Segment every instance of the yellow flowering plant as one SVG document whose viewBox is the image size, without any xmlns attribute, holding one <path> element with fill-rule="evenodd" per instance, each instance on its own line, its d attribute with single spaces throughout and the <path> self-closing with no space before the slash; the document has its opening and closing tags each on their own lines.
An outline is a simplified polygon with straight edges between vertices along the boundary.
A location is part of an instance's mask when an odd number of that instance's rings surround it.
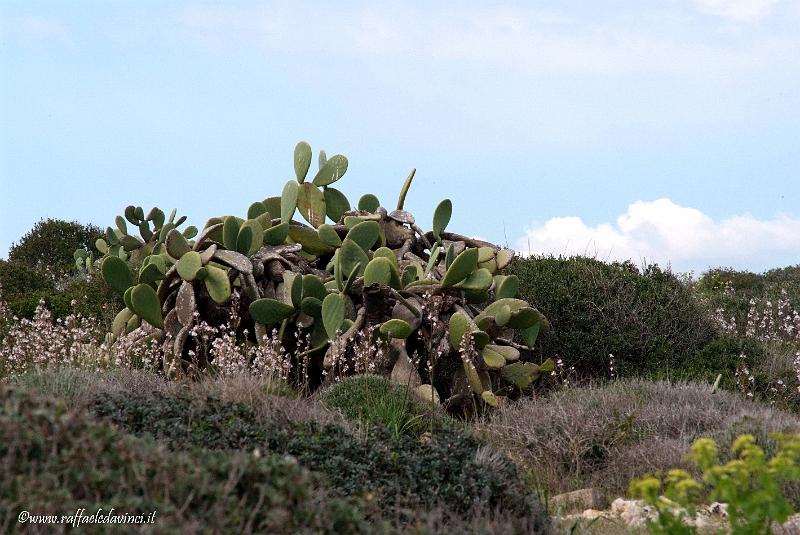
<svg viewBox="0 0 800 535">
<path fill-rule="evenodd" d="M 721 464 L 718 446 L 711 438 L 700 438 L 692 445 L 690 459 L 702 474 L 702 482 L 694 478 L 684 469 L 672 469 L 665 475 L 648 475 L 633 481 L 630 486 L 631 494 L 641 498 L 658 512 L 658 517 L 649 524 L 651 532 L 657 534 L 696 534 L 696 528 L 685 520 L 694 517 L 699 504 L 710 501 L 726 502 L 730 533 L 734 535 L 768 534 L 773 522 L 783 523 L 795 511 L 783 493 L 783 483 L 800 480 L 800 435 L 775 434 L 771 436 L 779 445 L 777 453 L 769 459 L 752 435 L 741 435 L 732 442 L 731 451 L 735 458 L 725 463 Z"/>
</svg>

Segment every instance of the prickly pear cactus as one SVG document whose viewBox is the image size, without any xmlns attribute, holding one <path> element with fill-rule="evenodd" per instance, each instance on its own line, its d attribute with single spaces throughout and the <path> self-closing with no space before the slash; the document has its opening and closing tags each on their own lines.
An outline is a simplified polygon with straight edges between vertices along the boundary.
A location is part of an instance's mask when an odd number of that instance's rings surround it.
<svg viewBox="0 0 800 535">
<path fill-rule="evenodd" d="M 164 372 L 173 375 L 208 366 L 210 358 L 189 335 L 202 322 L 215 326 L 224 325 L 233 312 L 238 319 L 237 338 L 257 345 L 277 337 L 299 366 L 302 359 L 311 386 L 357 368 L 351 365 L 365 339 L 372 350 L 369 369 L 415 389 L 424 399 L 443 400 L 450 408 L 476 404 L 498 406 L 508 396 L 526 388 L 542 374 L 553 370 L 551 360 L 538 364 L 529 361 L 538 332 L 548 326 L 545 317 L 517 296 L 519 280 L 502 272 L 513 260 L 514 251 L 447 231 L 453 203 L 447 198 L 435 208 L 430 232 L 422 229 L 403 205 L 415 171 L 405 180 L 395 209 L 386 209 L 372 193 L 360 197 L 355 209 L 344 193 L 334 187 L 347 170 L 348 160 L 340 154 L 328 158 L 321 150 L 316 175 L 309 177 L 313 156 L 310 145 L 301 141 L 294 150 L 295 180 L 287 181 L 280 195 L 251 203 L 244 217 L 229 215 L 210 218 L 201 231 L 194 227 L 178 230 L 186 219 L 154 208 L 145 215 L 143 208 L 130 205 L 95 245 L 105 255 L 96 261 L 84 251 L 75 251 L 76 266 L 85 271 L 99 271 L 111 287 L 122 294 L 126 305 L 113 322 L 112 337 L 137 329 L 143 321 L 151 325 L 164 350 Z"/>
</svg>

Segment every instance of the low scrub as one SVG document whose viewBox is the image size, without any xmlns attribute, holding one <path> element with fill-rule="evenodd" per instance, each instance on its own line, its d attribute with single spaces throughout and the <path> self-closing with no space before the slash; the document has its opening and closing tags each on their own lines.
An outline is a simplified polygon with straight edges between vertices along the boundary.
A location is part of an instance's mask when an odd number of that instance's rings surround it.
<svg viewBox="0 0 800 535">
<path fill-rule="evenodd" d="M 149 435 L 177 450 L 192 448 L 260 450 L 292 455 L 304 466 L 323 475 L 332 493 L 342 496 L 368 496 L 378 504 L 395 507 L 442 506 L 453 511 L 464 512 L 488 507 L 526 515 L 535 508 L 520 481 L 513 464 L 500 455 L 487 462 L 478 454 L 481 444 L 463 431 L 442 429 L 423 440 L 403 435 L 398 436 L 382 426 L 370 426 L 361 438 L 336 425 L 320 425 L 313 422 L 277 425 L 258 421 L 250 409 L 242 405 L 210 399 L 202 401 L 162 393 L 148 394 L 119 393 L 100 397 L 90 406 L 93 414 L 137 435 Z"/>
<path fill-rule="evenodd" d="M 271 455 L 256 456 L 249 452 L 221 452 L 190 448 L 175 453 L 148 438 L 135 437 L 122 433 L 110 425 L 89 420 L 85 413 L 65 410 L 62 405 L 44 400 L 18 388 L 2 387 L 0 391 L 0 473 L 0 525 L 5 533 L 17 526 L 17 517 L 23 509 L 35 514 L 53 514 L 54 504 L 61 504 L 65 515 L 84 507 L 89 513 L 114 506 L 118 514 L 148 514 L 157 510 L 156 526 L 138 526 L 143 531 L 194 533 L 373 533 L 355 500 L 326 496 L 317 486 L 315 476 L 290 457 Z M 88 527 L 100 533 L 102 525 Z"/>
<path fill-rule="evenodd" d="M 548 520 L 522 486 L 511 462 L 462 432 L 436 433 L 428 440 L 395 436 L 383 427 L 369 426 L 350 429 L 339 414 L 325 409 L 314 399 L 296 399 L 255 393 L 268 386 L 252 378 L 230 377 L 180 385 L 147 373 L 123 370 L 97 373 L 67 368 L 20 375 L 0 392 L 0 461 L 4 464 L 0 492 L 11 499 L 0 506 L 0 526 L 11 526 L 22 509 L 43 509 L 56 495 L 67 509 L 116 506 L 118 511 L 149 508 L 160 511 L 156 532 L 209 533 L 405 533 L 425 535 L 452 533 L 511 534 L 548 533 Z M 57 456 L 36 455 L 35 451 L 59 451 Z M 47 402 L 34 391 L 65 402 Z M 21 461 L 23 454 L 36 456 L 36 464 L 31 460 Z M 208 396 L 239 400 L 238 404 Z M 270 498 L 257 502 L 262 493 Z"/>
<path fill-rule="evenodd" d="M 445 421 L 444 416 L 439 416 L 430 402 L 426 404 L 420 400 L 406 388 L 392 384 L 388 379 L 372 375 L 364 375 L 344 379 L 325 390 L 322 395 L 322 401 L 326 406 L 339 411 L 348 418 L 365 423 L 387 427 L 395 436 L 406 435 L 418 436 L 435 425 L 438 430 Z"/>
<path fill-rule="evenodd" d="M 619 380 L 603 386 L 567 389 L 545 397 L 522 400 L 501 410 L 479 430 L 481 435 L 495 448 L 506 453 L 518 462 L 532 482 L 546 493 L 555 494 L 587 487 L 597 488 L 609 499 L 625 495 L 630 481 L 645 474 L 677 467 L 690 468 L 683 457 L 696 438 L 707 437 L 727 445 L 739 434 L 752 434 L 768 453 L 776 452 L 777 444 L 768 436 L 773 432 L 800 432 L 800 418 L 733 393 L 720 391 L 712 393 L 710 386 L 699 384 L 674 384 L 636 380 Z M 796 504 L 800 503 L 800 493 L 790 488 L 790 499 Z M 730 453 L 722 451 L 723 458 Z"/>
</svg>

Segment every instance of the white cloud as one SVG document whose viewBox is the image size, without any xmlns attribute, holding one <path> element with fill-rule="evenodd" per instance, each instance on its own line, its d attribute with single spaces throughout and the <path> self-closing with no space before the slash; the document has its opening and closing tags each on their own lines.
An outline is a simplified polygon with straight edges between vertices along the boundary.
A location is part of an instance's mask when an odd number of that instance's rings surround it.
<svg viewBox="0 0 800 535">
<path fill-rule="evenodd" d="M 770 13 L 773 7 L 782 0 L 695 0 L 700 10 L 705 13 L 742 23 L 753 22 L 764 17 Z"/>
<path fill-rule="evenodd" d="M 616 222 L 587 225 L 580 217 L 557 217 L 526 231 L 526 235 L 518 241 L 517 249 L 523 254 L 576 254 L 594 256 L 606 260 L 632 260 L 638 264 L 645 261 L 668 265 L 677 270 L 699 270 L 720 265 L 758 269 L 780 266 L 800 251 L 800 219 L 783 215 L 768 219 L 758 219 L 750 215 L 740 215 L 717 221 L 697 209 L 678 205 L 665 197 L 654 201 L 637 201 L 629 205 L 626 212 L 617 217 Z"/>
</svg>

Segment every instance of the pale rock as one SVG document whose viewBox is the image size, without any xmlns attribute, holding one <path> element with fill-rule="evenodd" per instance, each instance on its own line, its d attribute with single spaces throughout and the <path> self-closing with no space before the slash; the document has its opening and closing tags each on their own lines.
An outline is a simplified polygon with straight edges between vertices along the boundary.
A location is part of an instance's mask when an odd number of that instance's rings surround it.
<svg viewBox="0 0 800 535">
<path fill-rule="evenodd" d="M 600 498 L 598 493 L 592 487 L 578 490 L 557 495 L 550 498 L 549 503 L 551 509 L 563 513 L 574 513 L 587 510 L 592 510 L 600 506 Z"/>
</svg>

